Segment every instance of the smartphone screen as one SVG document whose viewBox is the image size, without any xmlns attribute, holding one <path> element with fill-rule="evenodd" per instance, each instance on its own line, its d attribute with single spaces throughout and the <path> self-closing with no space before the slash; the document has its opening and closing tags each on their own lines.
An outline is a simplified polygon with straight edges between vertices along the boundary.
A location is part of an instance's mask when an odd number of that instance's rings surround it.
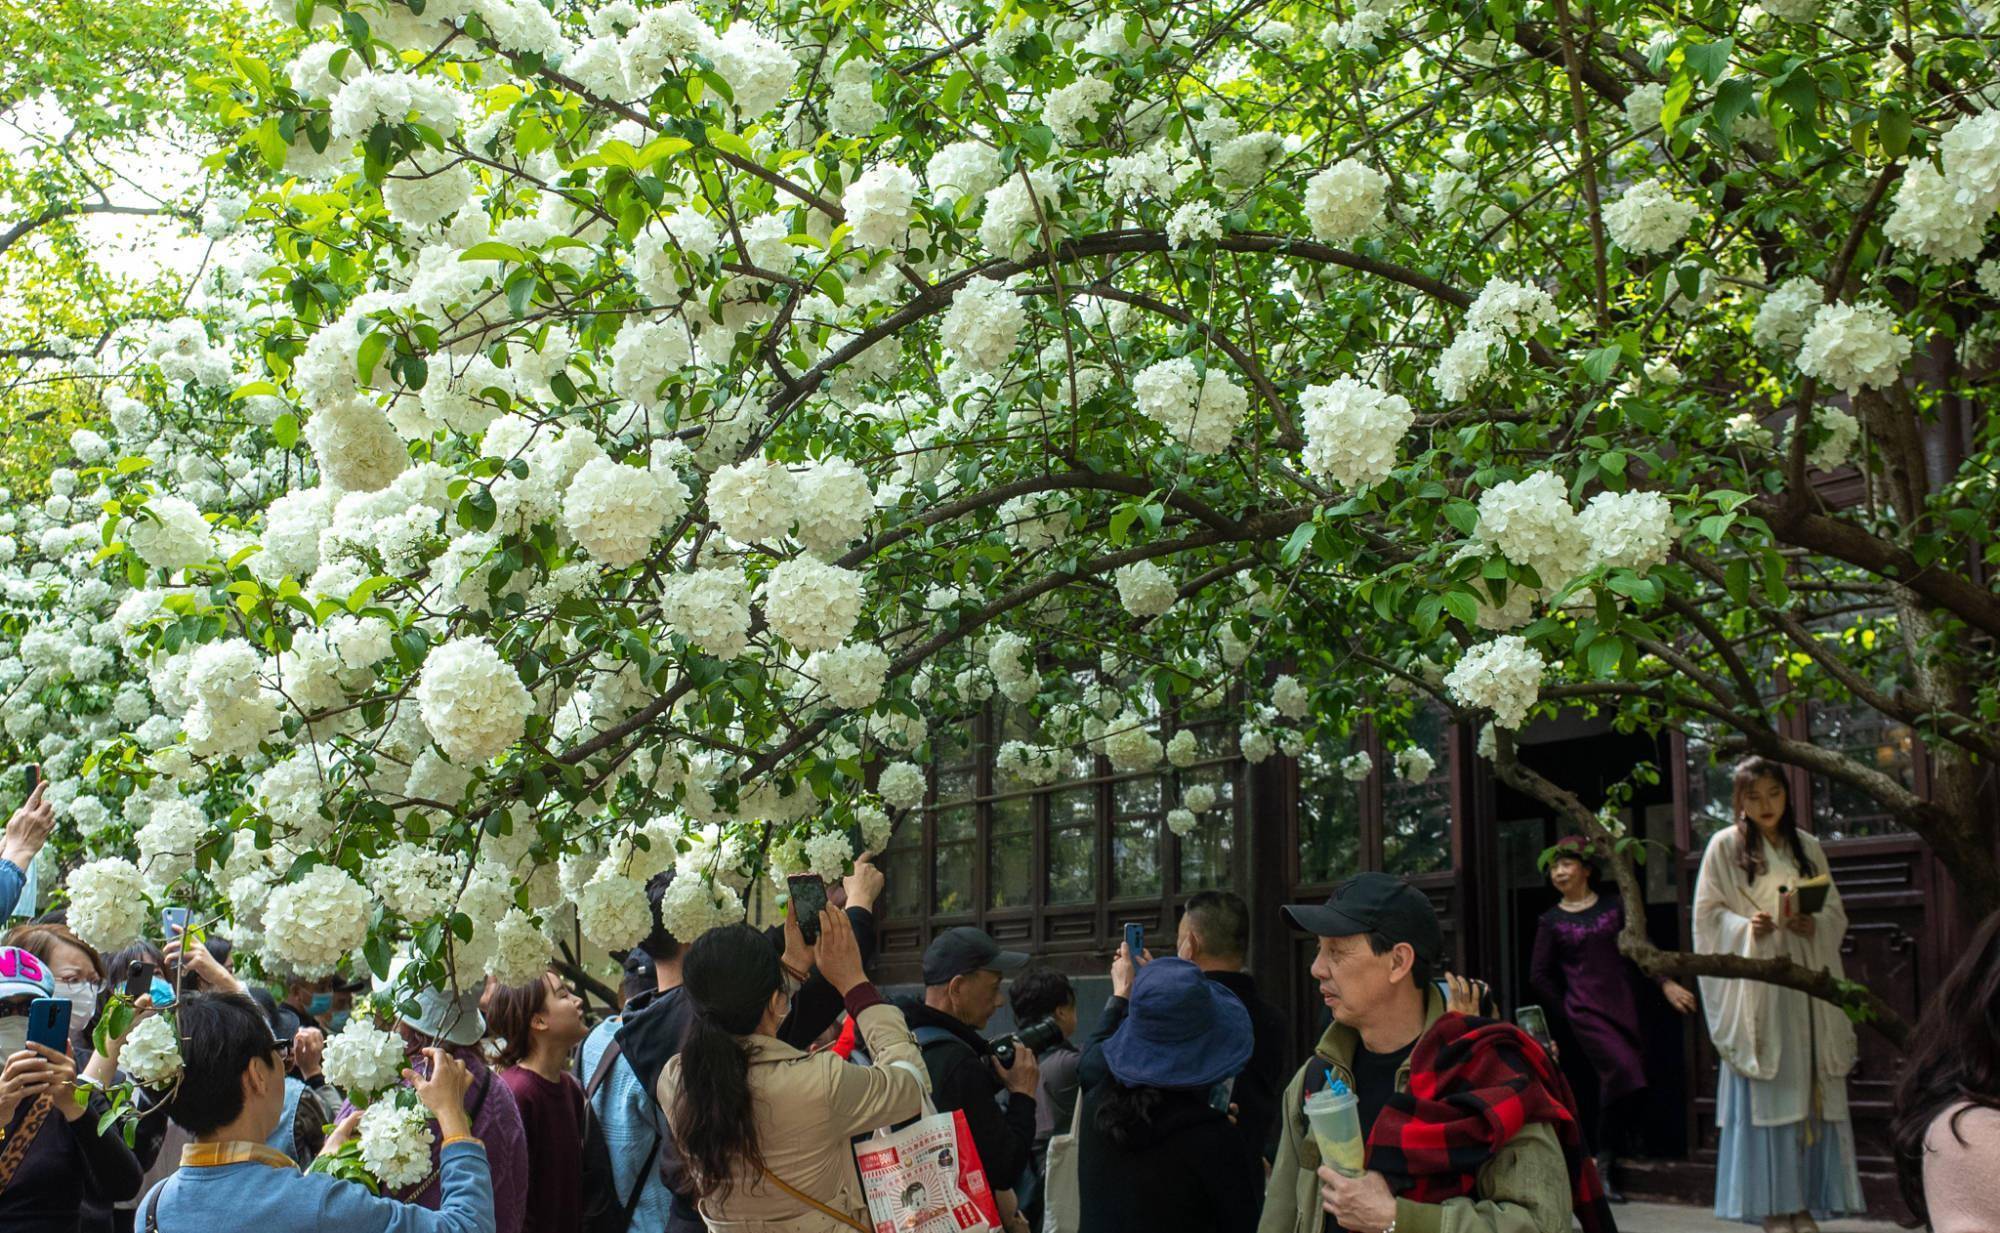
<svg viewBox="0 0 2000 1233">
<path fill-rule="evenodd" d="M 26 1039 L 30 1043 L 40 1044 L 57 1052 L 67 1052 L 69 1043 L 71 1001 L 63 998 L 38 998 L 30 1004 Z"/>
<path fill-rule="evenodd" d="M 149 961 L 140 961 L 133 964 L 128 971 L 123 987 L 124 994 L 129 998 L 136 999 L 149 993 L 155 972 L 154 965 Z"/>
<path fill-rule="evenodd" d="M 1127 951 L 1130 958 L 1136 962 L 1141 956 L 1144 950 L 1145 927 L 1142 922 L 1127 922 L 1124 927 Z"/>
<path fill-rule="evenodd" d="M 1551 1039 L 1545 1013 L 1539 1005 L 1527 1005 L 1519 1008 L 1516 1014 L 1516 1023 L 1525 1031 L 1539 1041 L 1547 1041 Z"/>
<path fill-rule="evenodd" d="M 820 914 L 828 904 L 826 885 L 817 874 L 800 874 L 787 877 L 791 902 L 803 939 L 809 945 L 816 944 L 819 936 Z"/>
<path fill-rule="evenodd" d="M 192 917 L 192 909 L 184 907 L 169 907 L 161 910 L 160 916 L 163 934 L 166 938 L 171 939 L 188 927 Z"/>
<path fill-rule="evenodd" d="M 39 784 L 41 776 L 40 766 L 36 764 L 30 764 L 25 771 L 25 786 L 27 794 L 32 795 Z"/>
</svg>

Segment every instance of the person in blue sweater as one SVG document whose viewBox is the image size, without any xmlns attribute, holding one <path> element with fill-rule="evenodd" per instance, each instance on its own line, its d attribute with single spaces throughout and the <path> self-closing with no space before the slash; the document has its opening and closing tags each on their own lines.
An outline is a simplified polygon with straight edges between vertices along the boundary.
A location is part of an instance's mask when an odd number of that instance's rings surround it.
<svg viewBox="0 0 2000 1233">
<path fill-rule="evenodd" d="M 361 1185 L 324 1174 L 300 1173 L 292 1160 L 266 1144 L 285 1109 L 285 1060 L 267 1019 L 255 1003 L 241 993 L 196 993 L 185 995 L 176 1009 L 185 1072 L 167 1104 L 167 1115 L 196 1138 L 184 1148 L 179 1170 L 156 1186 L 140 1204 L 137 1227 L 147 1233 L 495 1233 L 492 1184 L 484 1146 L 471 1135 L 463 1100 L 471 1083 L 468 1069 L 443 1049 L 429 1048 L 430 1076 L 403 1073 L 442 1131 L 440 1208 L 432 1210 L 372 1194 Z M 349 1119 L 336 1133 L 351 1133 L 355 1119 Z"/>
</svg>

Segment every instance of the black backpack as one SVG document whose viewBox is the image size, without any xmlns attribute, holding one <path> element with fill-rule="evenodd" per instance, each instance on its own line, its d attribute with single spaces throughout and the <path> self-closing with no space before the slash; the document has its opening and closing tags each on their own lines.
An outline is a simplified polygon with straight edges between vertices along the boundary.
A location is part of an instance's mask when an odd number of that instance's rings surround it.
<svg viewBox="0 0 2000 1233">
<path fill-rule="evenodd" d="M 619 1199 L 612 1161 L 601 1120 L 597 1117 L 593 1101 L 623 1053 L 615 1038 L 607 1045 L 587 1083 L 585 1095 L 585 1119 L 582 1150 L 581 1186 L 583 1201 L 581 1224 L 584 1233 L 627 1233 L 636 1205 L 659 1155 L 665 1135 L 656 1135 L 643 1167 L 638 1171 L 630 1196 Z"/>
</svg>

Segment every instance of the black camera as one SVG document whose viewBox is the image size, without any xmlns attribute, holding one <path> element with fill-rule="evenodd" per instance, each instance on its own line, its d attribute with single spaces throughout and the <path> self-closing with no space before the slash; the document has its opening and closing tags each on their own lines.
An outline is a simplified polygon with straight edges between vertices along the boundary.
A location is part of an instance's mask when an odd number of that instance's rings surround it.
<svg viewBox="0 0 2000 1233">
<path fill-rule="evenodd" d="M 1063 1039 L 1064 1033 L 1051 1015 L 1031 1023 L 1012 1034 L 992 1042 L 992 1051 L 1003 1067 L 1011 1067 L 1014 1062 L 1016 1044 L 1023 1045 L 1038 1056 L 1046 1050 Z"/>
</svg>

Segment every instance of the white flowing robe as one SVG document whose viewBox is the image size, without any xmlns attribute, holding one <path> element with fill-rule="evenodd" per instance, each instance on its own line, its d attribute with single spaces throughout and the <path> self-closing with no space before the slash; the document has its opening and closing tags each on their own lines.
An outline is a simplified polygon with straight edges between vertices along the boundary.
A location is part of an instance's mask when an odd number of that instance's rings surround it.
<svg viewBox="0 0 2000 1233">
<path fill-rule="evenodd" d="M 1814 1113 L 1826 1121 L 1843 1121 L 1849 1117 L 1845 1079 L 1854 1065 L 1857 1038 L 1852 1023 L 1839 1008 L 1801 992 L 1759 981 L 1701 977 L 1700 984 L 1712 1040 L 1723 1061 L 1752 1082 L 1750 1117 L 1755 1126 L 1798 1123 Z M 1803 878 L 1789 852 L 1765 844 L 1766 872 L 1752 883 L 1737 864 L 1742 845 L 1733 826 L 1715 833 L 1706 848 L 1696 887 L 1693 917 L 1696 952 L 1760 958 L 1786 957 L 1845 979 L 1839 949 L 1849 922 L 1837 887 L 1832 888 L 1818 917 L 1816 933 L 1810 939 L 1781 928 L 1758 938 L 1749 923 L 1760 910 L 1779 919 L 1781 887 L 1795 886 Z M 1829 871 L 1823 849 L 1814 836 L 1801 832 L 1802 847 L 1818 872 Z M 1718 1102 L 1718 1125 L 1733 1113 Z M 1819 1108 L 1813 1106 L 1815 1077 L 1818 1081 Z"/>
</svg>

